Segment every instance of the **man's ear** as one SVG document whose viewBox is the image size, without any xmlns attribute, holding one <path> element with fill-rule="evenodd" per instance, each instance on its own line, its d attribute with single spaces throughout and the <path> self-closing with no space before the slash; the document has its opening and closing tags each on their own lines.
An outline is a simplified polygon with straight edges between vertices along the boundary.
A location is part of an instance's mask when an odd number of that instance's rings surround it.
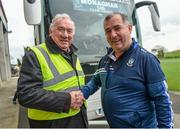
<svg viewBox="0 0 180 129">
<path fill-rule="evenodd" d="M 129 23 L 128 28 L 131 34 L 132 30 L 132 25 L 130 24 Z"/>
</svg>

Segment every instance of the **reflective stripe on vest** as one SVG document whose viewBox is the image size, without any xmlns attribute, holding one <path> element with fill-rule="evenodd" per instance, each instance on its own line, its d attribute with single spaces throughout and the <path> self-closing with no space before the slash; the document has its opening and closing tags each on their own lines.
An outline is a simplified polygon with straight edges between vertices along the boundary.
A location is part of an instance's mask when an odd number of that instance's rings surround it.
<svg viewBox="0 0 180 129">
<path fill-rule="evenodd" d="M 59 74 L 59 73 L 50 59 L 49 55 L 47 53 L 42 47 L 38 46 L 38 48 L 44 56 L 46 60 L 48 60 L 47 64 L 49 64 L 47 65 L 52 67 L 50 68 L 52 72 L 52 73 L 54 76 L 54 78 L 50 80 L 46 81 L 45 81 L 43 85 L 45 86 L 49 86 L 55 84 L 71 77 L 75 75 L 76 74 L 74 70 L 66 73 L 62 75 Z M 81 71 L 77 70 L 78 75 L 80 76 L 84 76 L 84 74 L 82 70 Z"/>
<path fill-rule="evenodd" d="M 76 67 L 78 75 L 77 77 L 76 73 L 70 64 L 59 54 L 51 54 L 46 47 L 45 43 L 42 44 L 36 47 L 31 48 L 34 52 L 37 57 L 38 60 L 41 68 L 43 79 L 43 88 L 46 90 L 50 90 L 58 92 L 59 91 L 69 92 L 71 91 L 78 90 L 79 88 L 79 83 L 81 86 L 85 84 L 84 81 L 84 75 L 78 58 L 77 57 L 76 66 Z M 70 109 L 68 113 L 58 113 L 50 112 L 42 110 L 32 109 L 28 108 L 28 116 L 30 119 L 39 120 L 50 120 L 64 118 L 72 116 L 77 114 L 80 110 L 78 110 Z"/>
</svg>

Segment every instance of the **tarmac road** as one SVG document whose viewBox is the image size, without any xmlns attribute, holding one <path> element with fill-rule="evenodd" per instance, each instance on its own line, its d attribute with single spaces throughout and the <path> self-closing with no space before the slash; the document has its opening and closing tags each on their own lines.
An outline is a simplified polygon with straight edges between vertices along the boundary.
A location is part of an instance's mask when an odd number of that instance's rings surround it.
<svg viewBox="0 0 180 129">
<path fill-rule="evenodd" d="M 171 98 L 173 111 L 174 113 L 174 128 L 180 128 L 180 91 L 179 93 L 177 92 L 169 92 Z"/>
<path fill-rule="evenodd" d="M 19 105 L 17 104 L 13 104 L 12 102 L 12 98 L 16 89 L 17 79 L 17 77 L 14 77 L 9 80 L 10 81 L 3 82 L 3 86 L 4 87 L 0 88 L 0 128 L 17 128 L 18 119 Z M 173 106 L 174 116 L 174 128 L 180 128 L 180 97 L 180 93 L 170 92 L 169 92 L 170 94 Z"/>
<path fill-rule="evenodd" d="M 12 97 L 14 94 L 16 87 L 17 81 L 17 77 L 14 77 L 9 80 L 10 81 L 3 82 L 3 86 L 4 87 L 0 88 L 0 128 L 16 128 L 17 126 L 18 118 L 18 114 L 19 106 L 18 104 L 14 105 L 12 102 Z"/>
</svg>

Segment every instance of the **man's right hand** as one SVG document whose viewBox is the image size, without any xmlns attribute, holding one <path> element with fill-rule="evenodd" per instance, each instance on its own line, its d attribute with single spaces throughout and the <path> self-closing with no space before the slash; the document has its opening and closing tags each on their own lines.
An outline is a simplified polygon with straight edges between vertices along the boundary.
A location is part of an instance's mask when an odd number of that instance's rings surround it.
<svg viewBox="0 0 180 129">
<path fill-rule="evenodd" d="M 71 108 L 76 109 L 80 109 L 80 108 L 82 105 L 85 99 L 81 91 L 72 91 L 71 93 L 70 91 L 71 99 Z"/>
</svg>

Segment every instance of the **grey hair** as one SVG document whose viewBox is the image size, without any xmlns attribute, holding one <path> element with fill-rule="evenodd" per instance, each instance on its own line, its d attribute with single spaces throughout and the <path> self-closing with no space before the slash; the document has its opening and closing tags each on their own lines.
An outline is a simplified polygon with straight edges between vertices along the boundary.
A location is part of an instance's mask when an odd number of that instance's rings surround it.
<svg viewBox="0 0 180 129">
<path fill-rule="evenodd" d="M 56 14 L 54 18 L 53 17 L 52 21 L 50 25 L 50 28 L 54 27 L 54 25 L 57 20 L 61 20 L 66 19 L 70 20 L 73 24 L 74 26 L 74 22 L 68 14 L 64 13 L 62 14 Z"/>
<path fill-rule="evenodd" d="M 129 24 L 128 18 L 127 15 L 117 12 L 114 12 L 106 16 L 104 20 L 104 25 L 105 23 L 106 22 L 111 19 L 114 15 L 118 15 L 121 16 L 121 17 L 123 21 L 123 23 L 128 24 Z"/>
</svg>

